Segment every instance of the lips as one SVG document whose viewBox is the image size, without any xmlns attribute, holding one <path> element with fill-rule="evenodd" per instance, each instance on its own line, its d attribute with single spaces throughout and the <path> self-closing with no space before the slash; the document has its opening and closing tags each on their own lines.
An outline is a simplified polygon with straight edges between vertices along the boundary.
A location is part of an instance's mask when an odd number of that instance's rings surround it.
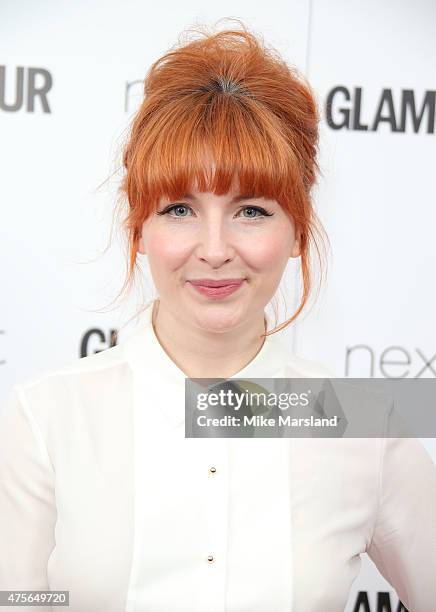
<svg viewBox="0 0 436 612">
<path fill-rule="evenodd" d="M 224 299 L 240 291 L 246 279 L 237 278 L 239 279 L 231 278 L 233 279 L 196 279 L 191 281 L 187 281 L 187 284 L 191 286 L 193 291 L 211 300 L 219 300 Z"/>
<path fill-rule="evenodd" d="M 194 285 L 197 286 L 209 287 L 213 288 L 224 287 L 228 286 L 239 285 L 243 282 L 244 278 L 232 278 L 230 279 L 215 280 L 209 279 L 202 279 L 190 280 L 189 282 Z"/>
</svg>

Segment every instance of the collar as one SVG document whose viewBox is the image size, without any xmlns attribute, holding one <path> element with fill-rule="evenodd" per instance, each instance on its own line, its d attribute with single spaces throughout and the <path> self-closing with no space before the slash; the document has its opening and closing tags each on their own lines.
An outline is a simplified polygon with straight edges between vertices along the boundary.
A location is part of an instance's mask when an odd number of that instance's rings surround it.
<svg viewBox="0 0 436 612">
<path fill-rule="evenodd" d="M 141 387 L 140 393 L 149 393 L 154 385 L 162 390 L 162 383 L 168 393 L 172 388 L 175 392 L 173 403 L 162 407 L 170 420 L 176 427 L 184 421 L 184 392 L 186 375 L 175 363 L 166 352 L 157 338 L 152 323 L 154 299 L 146 307 L 137 326 L 122 344 L 125 357 L 128 362 L 133 373 L 135 383 Z M 263 345 L 260 350 L 248 364 L 229 378 L 273 378 L 283 376 L 283 368 L 290 358 L 290 351 L 282 339 L 278 337 L 278 333 L 266 337 Z M 268 331 L 272 328 L 272 317 L 265 312 Z M 181 400 L 180 407 L 177 398 Z"/>
<path fill-rule="evenodd" d="M 134 371 L 141 371 L 143 376 L 150 369 L 154 370 L 158 368 L 164 373 L 168 380 L 184 386 L 186 375 L 175 363 L 163 348 L 156 336 L 152 323 L 152 313 L 155 300 L 152 300 L 145 308 L 139 324 L 122 344 L 128 361 Z M 273 377 L 274 373 L 278 372 L 290 358 L 290 351 L 277 333 L 266 337 L 263 345 L 260 350 L 250 362 L 240 370 L 229 378 L 247 377 L 252 378 Z M 265 311 L 265 316 L 268 331 L 272 328 L 272 316 Z"/>
</svg>

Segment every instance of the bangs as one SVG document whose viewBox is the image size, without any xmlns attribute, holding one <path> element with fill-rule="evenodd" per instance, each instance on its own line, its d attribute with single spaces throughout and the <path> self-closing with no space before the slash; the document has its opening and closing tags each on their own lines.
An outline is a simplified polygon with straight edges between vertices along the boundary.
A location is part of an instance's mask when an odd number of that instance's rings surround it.
<svg viewBox="0 0 436 612">
<path fill-rule="evenodd" d="M 219 195 L 227 193 L 236 182 L 239 192 L 275 200 L 289 209 L 302 183 L 299 166 L 292 148 L 283 135 L 283 126 L 277 117 L 247 96 L 207 95 L 206 91 L 167 103 L 149 118 L 130 171 L 135 175 L 136 191 L 142 204 L 143 213 L 147 216 L 156 208 L 161 197 L 171 200 L 180 198 L 194 186 L 200 192 L 209 191 Z"/>
</svg>

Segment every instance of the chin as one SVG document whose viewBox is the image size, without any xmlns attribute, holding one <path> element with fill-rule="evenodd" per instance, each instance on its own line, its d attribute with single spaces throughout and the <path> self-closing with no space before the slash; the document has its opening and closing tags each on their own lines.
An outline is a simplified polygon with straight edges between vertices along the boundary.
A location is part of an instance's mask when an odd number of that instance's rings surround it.
<svg viewBox="0 0 436 612">
<path fill-rule="evenodd" d="M 201 312 L 201 309 L 195 309 L 194 313 L 194 318 L 196 325 L 205 331 L 216 333 L 224 333 L 237 327 L 241 320 L 239 315 L 235 316 L 234 308 L 233 310 L 226 313 L 225 308 L 221 308 L 219 313 L 217 308 L 215 312 L 209 312 L 211 313 Z"/>
</svg>

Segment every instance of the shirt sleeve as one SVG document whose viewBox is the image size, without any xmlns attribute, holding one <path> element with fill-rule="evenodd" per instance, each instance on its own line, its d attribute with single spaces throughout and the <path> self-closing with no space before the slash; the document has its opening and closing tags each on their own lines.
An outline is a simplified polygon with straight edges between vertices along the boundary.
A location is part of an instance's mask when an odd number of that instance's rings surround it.
<svg viewBox="0 0 436 612">
<path fill-rule="evenodd" d="M 47 566 L 49 557 L 55 545 L 54 530 L 56 515 L 54 492 L 54 471 L 39 427 L 26 401 L 23 391 L 17 384 L 9 394 L 5 406 L 0 412 L 0 590 L 49 590 L 47 575 Z M 52 607 L 37 607 L 41 612 L 49 611 Z M 0 609 L 13 611 L 18 608 L 8 606 Z M 34 610 L 34 607 L 22 606 L 20 610 Z"/>
<path fill-rule="evenodd" d="M 420 440 L 412 437 L 394 437 L 398 431 L 405 431 L 402 423 L 391 406 L 387 419 L 387 436 L 382 439 L 382 449 L 380 475 L 380 494 L 378 511 L 371 541 L 366 551 L 382 575 L 393 587 L 404 606 L 411 612 L 434 612 L 436 608 L 436 466 Z"/>
</svg>

